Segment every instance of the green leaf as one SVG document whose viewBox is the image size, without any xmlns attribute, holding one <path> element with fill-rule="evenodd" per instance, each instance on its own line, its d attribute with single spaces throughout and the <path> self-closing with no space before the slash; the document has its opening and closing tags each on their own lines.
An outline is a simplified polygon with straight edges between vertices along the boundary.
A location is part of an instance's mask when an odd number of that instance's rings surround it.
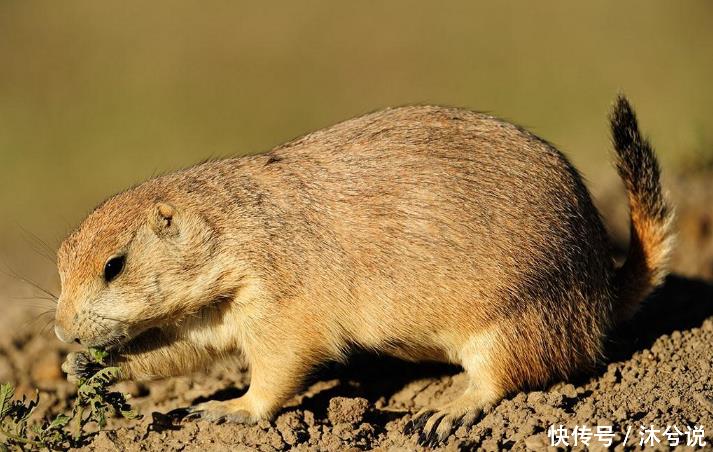
<svg viewBox="0 0 713 452">
<path fill-rule="evenodd" d="M 104 428 L 106 425 L 106 414 L 104 409 L 99 408 L 95 407 L 92 414 L 92 418 L 97 422 L 100 428 Z"/>
<path fill-rule="evenodd" d="M 142 417 L 138 412 L 138 411 L 131 409 L 127 409 L 129 410 L 120 410 L 120 413 L 123 418 L 131 420 L 137 419 L 141 419 Z"/>
<path fill-rule="evenodd" d="M 85 383 L 81 385 L 78 389 L 78 396 L 79 396 L 81 400 L 83 400 L 97 394 L 97 391 L 95 387 L 85 382 Z"/>
<path fill-rule="evenodd" d="M 56 417 L 49 425 L 45 430 L 49 430 L 62 428 L 66 426 L 69 422 L 71 419 L 70 417 L 62 414 L 60 414 L 56 416 Z"/>
<path fill-rule="evenodd" d="M 92 360 L 97 363 L 101 365 L 105 365 L 105 360 L 109 353 L 106 351 L 102 349 L 97 348 L 93 348 L 89 347 L 88 352 Z"/>
<path fill-rule="evenodd" d="M 13 386 L 8 383 L 0 385 L 0 417 L 6 416 L 9 411 L 11 406 L 11 402 L 14 396 L 15 391 Z"/>
<path fill-rule="evenodd" d="M 36 409 L 39 404 L 40 397 L 38 388 L 35 391 L 35 399 L 29 401 L 25 407 L 25 412 L 23 417 L 23 421 L 27 421 Z M 26 399 L 23 395 L 23 405 Z"/>
<path fill-rule="evenodd" d="M 117 367 L 107 367 L 102 369 L 97 372 L 87 380 L 86 384 L 97 389 L 103 388 L 103 387 L 112 383 L 118 379 L 120 375 L 120 369 Z"/>
</svg>

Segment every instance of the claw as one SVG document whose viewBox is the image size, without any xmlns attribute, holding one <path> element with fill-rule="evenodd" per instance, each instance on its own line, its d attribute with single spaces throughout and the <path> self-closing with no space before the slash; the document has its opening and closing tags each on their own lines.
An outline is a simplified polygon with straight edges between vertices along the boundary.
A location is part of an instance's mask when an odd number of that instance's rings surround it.
<svg viewBox="0 0 713 452">
<path fill-rule="evenodd" d="M 403 430 L 406 435 L 410 435 L 417 432 L 418 436 L 417 440 L 418 444 L 424 447 L 436 447 L 440 446 L 445 442 L 451 434 L 461 426 L 469 427 L 473 425 L 483 411 L 478 408 L 465 408 L 455 409 L 451 406 L 437 411 L 430 409 L 424 409 L 417 413 Z"/>
<path fill-rule="evenodd" d="M 428 418 L 434 411 L 432 410 L 422 410 L 413 417 L 409 422 L 404 429 L 404 434 L 407 435 L 411 435 L 411 434 L 422 430 Z"/>
<path fill-rule="evenodd" d="M 425 446 L 426 442 L 426 436 L 423 432 L 419 432 L 418 437 L 418 444 L 424 446 Z"/>
<path fill-rule="evenodd" d="M 423 429 L 423 433 L 424 439 L 422 445 L 427 445 L 431 447 L 437 446 L 441 441 L 437 432 L 437 428 L 444 418 L 445 418 L 446 414 L 442 412 L 437 412 L 430 417 L 426 423 Z"/>
</svg>

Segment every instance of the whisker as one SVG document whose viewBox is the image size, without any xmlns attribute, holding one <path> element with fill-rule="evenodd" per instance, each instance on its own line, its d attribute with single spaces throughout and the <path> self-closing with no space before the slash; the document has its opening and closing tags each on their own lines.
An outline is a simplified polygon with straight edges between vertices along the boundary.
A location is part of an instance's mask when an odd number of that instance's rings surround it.
<svg viewBox="0 0 713 452">
<path fill-rule="evenodd" d="M 25 298 L 10 297 L 9 299 L 21 306 L 25 308 L 34 309 L 49 309 L 55 311 L 57 307 L 56 301 L 46 298 L 37 298 L 33 297 Z"/>
<path fill-rule="evenodd" d="M 45 334 L 50 328 L 54 323 L 54 318 L 49 318 L 51 319 L 48 319 L 40 330 L 40 334 Z"/>
<path fill-rule="evenodd" d="M 41 317 L 50 314 L 54 315 L 55 311 L 54 309 L 50 309 L 43 311 L 36 315 L 39 317 Z"/>
<path fill-rule="evenodd" d="M 45 300 L 55 302 L 53 301 L 57 301 L 53 298 L 41 296 L 31 296 L 21 297 L 13 296 L 12 299 L 17 300 L 23 300 L 21 301 L 28 300 Z"/>
<path fill-rule="evenodd" d="M 42 309 L 42 310 L 38 312 L 32 313 L 33 316 L 39 316 L 49 314 L 51 313 L 54 314 L 56 309 L 52 308 L 47 309 L 46 307 L 40 306 L 36 306 L 33 308 L 38 309 Z M 46 308 L 44 309 L 41 308 Z"/>
<path fill-rule="evenodd" d="M 54 314 L 54 310 L 50 309 L 51 310 L 46 310 L 35 315 L 30 319 L 26 320 L 23 325 L 23 328 L 33 328 L 39 322 L 44 320 L 44 326 L 40 330 L 40 334 L 44 334 L 44 328 L 50 323 L 54 322 L 54 315 L 51 316 L 47 319 L 42 319 L 49 314 Z"/>
<path fill-rule="evenodd" d="M 29 279 L 18 274 L 8 266 L 10 273 L 4 271 L 0 271 L 6 275 L 17 279 L 29 285 L 43 293 L 49 297 L 55 302 L 58 300 L 58 296 L 46 289 L 45 289 L 37 283 Z"/>
<path fill-rule="evenodd" d="M 26 305 L 25 307 L 27 312 L 29 316 L 46 315 L 50 313 L 54 315 L 57 310 L 53 307 L 48 307 L 48 305 L 42 305 L 36 304 L 34 305 Z"/>
<path fill-rule="evenodd" d="M 56 264 L 56 251 L 37 235 L 33 233 L 18 223 L 15 223 L 18 228 L 23 233 L 23 237 L 35 252 L 49 261 L 54 265 Z"/>
</svg>

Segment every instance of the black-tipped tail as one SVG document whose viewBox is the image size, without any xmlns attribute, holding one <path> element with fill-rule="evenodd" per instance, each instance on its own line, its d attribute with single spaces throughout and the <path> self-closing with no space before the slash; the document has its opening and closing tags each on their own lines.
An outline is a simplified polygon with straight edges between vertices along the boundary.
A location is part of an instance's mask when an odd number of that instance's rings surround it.
<svg viewBox="0 0 713 452">
<path fill-rule="evenodd" d="M 627 190 L 631 219 L 631 237 L 628 255 L 624 264 L 618 271 L 616 276 L 619 301 L 616 307 L 617 321 L 627 320 L 633 316 L 642 300 L 661 284 L 668 273 L 668 262 L 673 235 L 671 231 L 672 210 L 662 194 L 659 165 L 651 145 L 640 133 L 635 113 L 625 96 L 619 96 L 616 101 L 610 118 L 613 143 L 616 153 L 616 165 L 619 175 L 623 180 Z"/>
</svg>

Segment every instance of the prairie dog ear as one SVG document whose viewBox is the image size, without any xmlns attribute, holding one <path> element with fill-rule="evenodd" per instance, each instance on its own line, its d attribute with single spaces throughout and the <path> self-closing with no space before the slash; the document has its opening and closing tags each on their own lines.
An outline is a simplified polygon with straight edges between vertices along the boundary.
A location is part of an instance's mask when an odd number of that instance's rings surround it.
<svg viewBox="0 0 713 452">
<path fill-rule="evenodd" d="M 163 202 L 157 202 L 154 206 L 150 215 L 150 225 L 157 235 L 174 235 L 178 233 L 178 228 L 176 222 L 177 213 L 175 207 L 170 204 Z"/>
</svg>

